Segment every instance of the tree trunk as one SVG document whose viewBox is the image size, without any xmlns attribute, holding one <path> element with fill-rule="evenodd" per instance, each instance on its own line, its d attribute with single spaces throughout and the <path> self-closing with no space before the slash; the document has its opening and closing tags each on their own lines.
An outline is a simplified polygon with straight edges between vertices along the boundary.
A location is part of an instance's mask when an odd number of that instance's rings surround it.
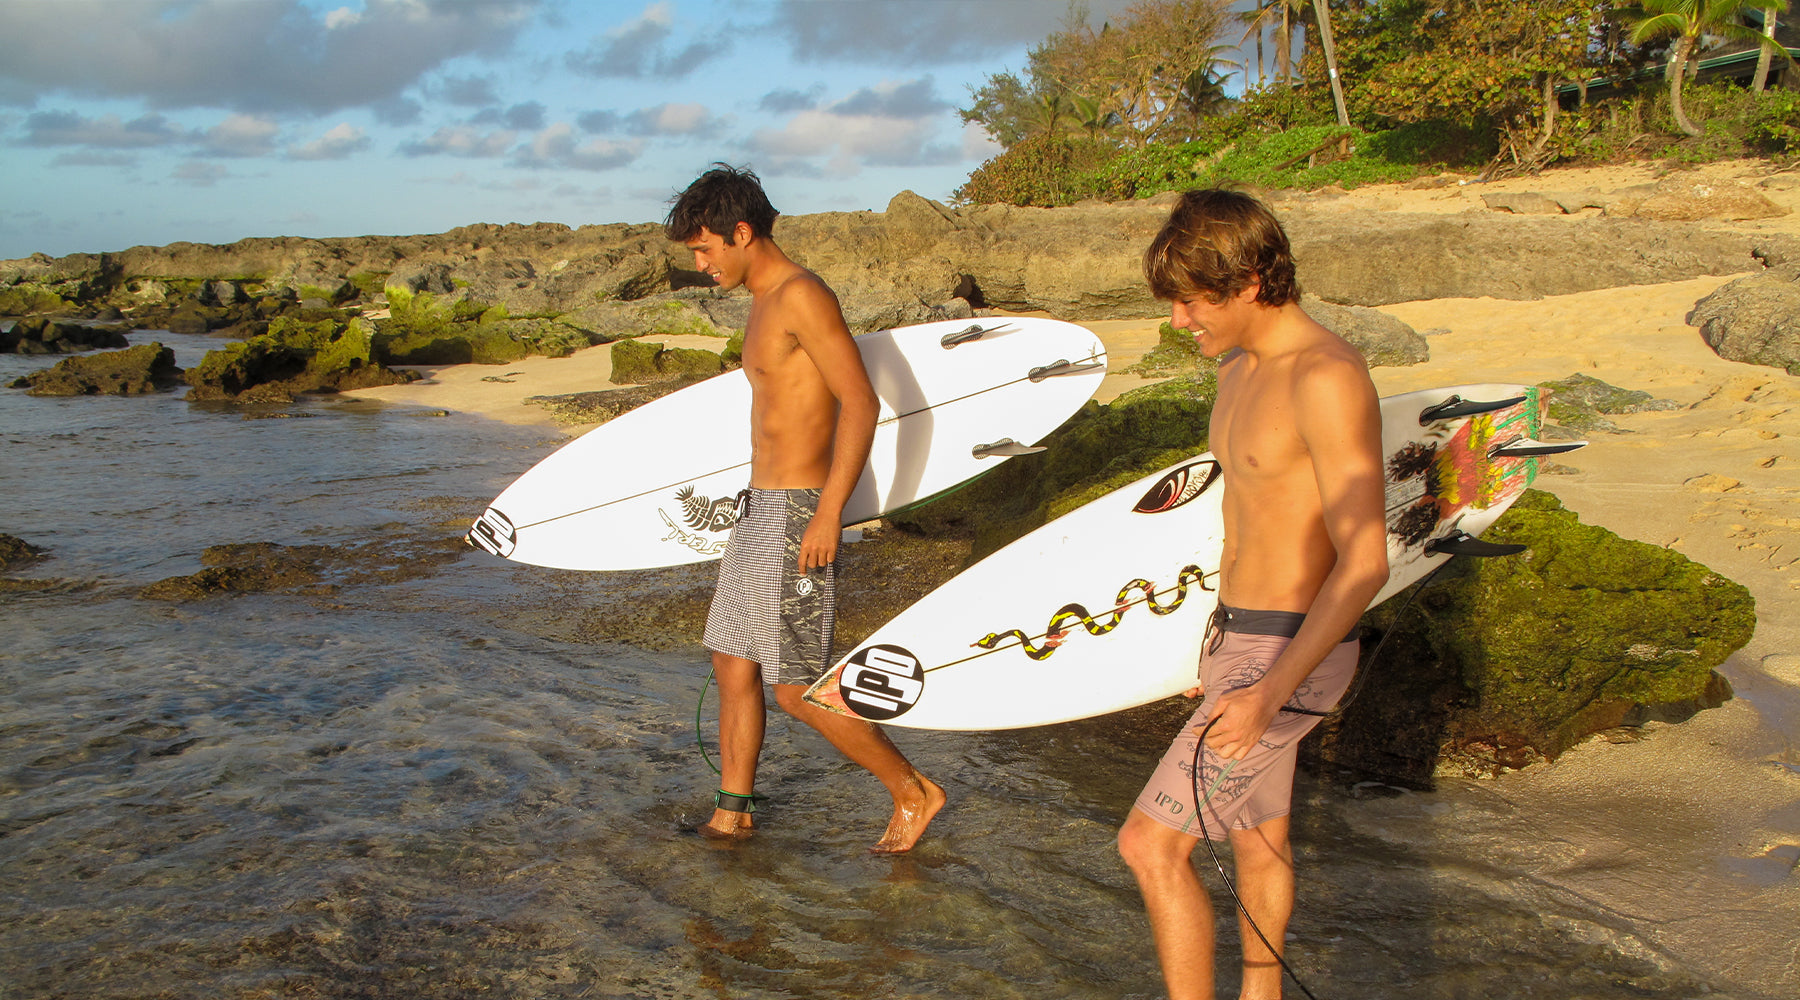
<svg viewBox="0 0 1800 1000">
<path fill-rule="evenodd" d="M 1675 54 L 1670 67 L 1670 90 L 1673 115 L 1678 126 L 1689 136 L 1699 136 L 1704 132 L 1688 118 L 1682 103 L 1682 94 L 1683 82 L 1687 74 L 1687 64 L 1693 41 L 1685 35 L 1677 42 Z"/>
<path fill-rule="evenodd" d="M 1527 155 L 1527 160 L 1535 164 L 1553 136 L 1559 104 L 1555 91 L 1555 78 L 1552 74 L 1544 73 L 1541 80 L 1541 92 L 1544 103 L 1543 114 L 1543 131 Z"/>
<path fill-rule="evenodd" d="M 1321 49 L 1324 56 L 1339 126 L 1349 127 L 1350 123 L 1338 70 L 1330 21 L 1328 0 L 1315 0 L 1314 7 L 1319 20 L 1320 40 Z"/>
<path fill-rule="evenodd" d="M 1276 75 L 1278 84 L 1287 85 L 1292 81 L 1292 51 L 1293 33 L 1288 10 L 1284 3 L 1281 12 L 1281 22 L 1277 37 L 1277 68 Z"/>
<path fill-rule="evenodd" d="M 1763 33 L 1767 41 L 1760 47 L 1758 59 L 1752 86 L 1753 93 L 1763 93 L 1766 87 L 1772 55 L 1776 25 L 1776 12 L 1766 8 L 1763 12 Z"/>
</svg>

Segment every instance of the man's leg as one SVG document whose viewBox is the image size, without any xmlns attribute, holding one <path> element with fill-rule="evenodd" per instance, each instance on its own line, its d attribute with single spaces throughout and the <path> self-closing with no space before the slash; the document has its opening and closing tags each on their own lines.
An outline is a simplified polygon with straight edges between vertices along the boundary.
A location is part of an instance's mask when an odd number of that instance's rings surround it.
<svg viewBox="0 0 1800 1000">
<path fill-rule="evenodd" d="M 1214 951 L 1213 910 L 1208 893 L 1192 864 L 1191 854 L 1199 839 L 1177 831 L 1134 807 L 1120 831 L 1117 846 L 1140 886 L 1170 1000 L 1214 1000 Z"/>
<path fill-rule="evenodd" d="M 712 658 L 714 677 L 719 693 L 720 790 L 746 796 L 754 793 L 756 769 L 765 730 L 765 708 L 760 666 L 754 661 L 714 651 Z M 710 820 L 698 830 L 705 836 L 735 839 L 749 836 L 753 823 L 750 813 L 717 808 Z"/>
<path fill-rule="evenodd" d="M 1283 972 L 1276 956 L 1284 953 L 1284 937 L 1294 906 L 1295 886 L 1288 817 L 1282 815 L 1248 830 L 1231 830 L 1230 835 L 1239 895 L 1263 935 L 1277 951 L 1272 955 L 1239 912 L 1244 968 L 1241 997 L 1247 1000 L 1274 1000 L 1281 997 Z"/>
<path fill-rule="evenodd" d="M 777 684 L 775 688 L 778 703 L 786 712 L 815 729 L 849 759 L 868 770 L 884 784 L 894 801 L 894 811 L 884 835 L 871 850 L 875 853 L 900 853 L 911 850 L 947 799 L 943 789 L 912 767 L 879 726 L 867 721 L 834 713 L 804 702 L 805 684 Z"/>
</svg>

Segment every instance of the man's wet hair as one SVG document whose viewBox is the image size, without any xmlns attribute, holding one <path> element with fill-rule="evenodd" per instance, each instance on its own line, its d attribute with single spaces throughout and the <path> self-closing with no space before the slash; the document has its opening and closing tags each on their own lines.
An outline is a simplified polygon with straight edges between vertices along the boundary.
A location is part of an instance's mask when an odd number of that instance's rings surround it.
<svg viewBox="0 0 1800 1000">
<path fill-rule="evenodd" d="M 686 242 L 698 236 L 702 228 L 722 237 L 727 245 L 734 245 L 734 230 L 739 221 L 749 224 L 753 238 L 769 238 L 779 212 L 773 209 L 754 172 L 718 163 L 694 181 L 676 198 L 664 224 L 665 235 L 674 242 Z"/>
<path fill-rule="evenodd" d="M 1204 189 L 1185 192 L 1144 255 L 1144 271 L 1154 296 L 1165 301 L 1200 297 L 1217 304 L 1256 284 L 1260 285 L 1255 301 L 1272 307 L 1298 300 L 1299 292 L 1289 241 L 1279 221 L 1261 201 L 1241 192 L 1218 189 Z"/>
</svg>

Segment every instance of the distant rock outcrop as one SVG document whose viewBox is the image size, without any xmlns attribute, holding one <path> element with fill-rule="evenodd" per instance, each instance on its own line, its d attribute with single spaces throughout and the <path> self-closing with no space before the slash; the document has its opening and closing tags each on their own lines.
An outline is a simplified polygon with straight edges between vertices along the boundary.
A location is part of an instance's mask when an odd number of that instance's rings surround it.
<svg viewBox="0 0 1800 1000">
<path fill-rule="evenodd" d="M 429 236 L 243 240 L 227 246 L 186 244 L 0 262 L 0 315 L 92 315 L 104 308 L 120 310 L 136 327 L 255 335 L 276 317 L 367 312 L 404 361 L 431 358 L 509 361 L 518 356 L 659 332 L 670 320 L 741 330 L 749 296 L 741 290 L 721 294 L 657 225 L 532 225 L 472 225 Z M 1147 317 L 1163 311 L 1143 282 L 1139 257 L 1169 211 L 1160 199 L 1046 209 L 991 205 L 955 209 L 903 191 L 881 212 L 835 212 L 781 218 L 775 232 L 783 248 L 835 288 L 853 331 L 965 316 L 980 308 L 1042 312 L 1073 321 Z M 1525 298 L 1755 269 L 1755 244 L 1779 253 L 1800 251 L 1800 239 L 1717 231 L 1704 224 L 1601 217 L 1569 220 L 1478 213 L 1453 216 L 1347 211 L 1305 193 L 1281 199 L 1278 208 L 1292 240 L 1304 288 L 1330 302 L 1367 306 L 1439 297 Z"/>
<path fill-rule="evenodd" d="M 12 388 L 24 388 L 32 396 L 132 395 L 171 389 L 180 384 L 183 372 L 176 365 L 173 351 L 160 343 L 152 342 L 121 350 L 64 359 L 51 368 L 21 377 L 10 384 Z"/>
<path fill-rule="evenodd" d="M 1703 338 L 1724 359 L 1782 368 L 1790 374 L 1800 374 L 1800 267 L 1790 265 L 1730 282 L 1698 301 L 1687 317 L 1688 324 L 1698 327 Z"/>
</svg>

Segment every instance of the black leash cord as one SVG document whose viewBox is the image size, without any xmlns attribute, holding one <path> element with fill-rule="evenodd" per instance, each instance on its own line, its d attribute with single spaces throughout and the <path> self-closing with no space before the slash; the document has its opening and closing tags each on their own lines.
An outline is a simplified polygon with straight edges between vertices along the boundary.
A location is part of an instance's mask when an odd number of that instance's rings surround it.
<svg viewBox="0 0 1800 1000">
<path fill-rule="evenodd" d="M 1206 832 L 1203 807 L 1210 801 L 1213 791 L 1201 793 L 1201 760 L 1206 736 L 1217 721 L 1216 716 L 1202 729 L 1194 751 L 1192 771 L 1195 806 L 1203 840 L 1226 888 L 1251 928 L 1299 989 L 1311 1000 L 1318 1000 L 1285 960 L 1282 954 L 1273 947 L 1245 906 Z M 1370 669 L 1396 628 L 1386 630 L 1356 674 L 1351 686 L 1337 706 L 1327 712 L 1285 706 L 1279 711 L 1327 719 L 1339 717 L 1355 699 L 1365 684 Z M 1416 585 L 1395 618 L 1396 625 L 1424 589 L 1451 560 L 1444 560 Z M 1238 762 L 1232 761 L 1221 771 L 1220 781 Z"/>
<path fill-rule="evenodd" d="M 1206 724 L 1196 742 L 1192 769 L 1196 815 L 1200 825 L 1201 838 L 1205 843 L 1224 884 L 1246 921 L 1268 951 L 1309 1000 L 1318 1000 L 1285 960 L 1282 953 L 1271 944 L 1251 915 L 1225 870 L 1205 826 L 1204 807 L 1211 799 L 1212 790 L 1203 795 L 1200 788 L 1201 762 L 1205 738 L 1220 717 L 1215 717 Z M 1235 760 L 1229 763 L 1220 774 L 1221 781 L 1236 764 Z"/>
</svg>

